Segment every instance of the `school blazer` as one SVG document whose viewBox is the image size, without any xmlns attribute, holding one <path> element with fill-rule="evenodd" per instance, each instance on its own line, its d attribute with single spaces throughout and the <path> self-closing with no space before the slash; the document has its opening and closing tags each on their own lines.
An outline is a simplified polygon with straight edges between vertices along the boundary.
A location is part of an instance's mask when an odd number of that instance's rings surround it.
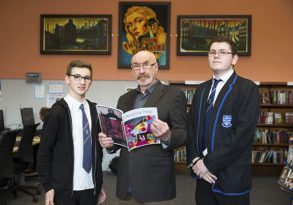
<svg viewBox="0 0 293 205">
<path fill-rule="evenodd" d="M 234 72 L 221 90 L 216 100 L 213 111 L 210 118 L 207 134 L 208 154 L 203 158 L 204 163 L 210 172 L 216 175 L 218 178 L 211 191 L 229 195 L 240 195 L 248 193 L 251 187 L 251 148 L 260 111 L 260 101 L 258 88 L 256 84 L 249 80 L 239 76 Z M 198 86 L 194 95 L 192 105 L 188 115 L 188 130 L 187 153 L 187 163 L 189 163 L 196 157 L 203 157 L 200 147 L 202 140 L 202 134 L 204 115 L 206 108 L 206 103 L 212 83 L 211 79 Z"/>
<path fill-rule="evenodd" d="M 116 194 L 119 199 L 127 199 L 127 193 L 131 188 L 132 197 L 140 202 L 150 202 L 168 200 L 175 198 L 176 194 L 176 186 L 174 166 L 174 148 L 181 146 L 185 144 L 187 135 L 186 124 L 187 120 L 186 105 L 186 99 L 184 93 L 180 90 L 176 88 L 164 85 L 159 80 L 155 85 L 153 92 L 146 102 L 144 107 L 157 107 L 158 111 L 158 118 L 168 124 L 172 132 L 170 144 L 167 149 L 163 149 L 161 145 L 151 145 L 135 149 L 129 152 L 126 148 L 121 148 L 118 168 Z M 125 112 L 133 109 L 137 90 L 133 89 L 119 98 L 117 108 L 122 110 Z"/>
</svg>

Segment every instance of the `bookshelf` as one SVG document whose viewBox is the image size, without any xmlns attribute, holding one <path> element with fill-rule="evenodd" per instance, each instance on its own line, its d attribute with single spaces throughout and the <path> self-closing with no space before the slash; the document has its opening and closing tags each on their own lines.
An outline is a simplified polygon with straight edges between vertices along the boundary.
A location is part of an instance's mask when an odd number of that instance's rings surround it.
<svg viewBox="0 0 293 205">
<path fill-rule="evenodd" d="M 287 157 L 288 147 L 288 141 L 291 135 L 293 137 L 293 87 L 290 83 L 282 82 L 262 82 L 257 84 L 259 84 L 259 88 L 261 100 L 261 113 L 255 134 L 252 149 L 252 173 L 256 175 L 279 175 L 281 172 Z M 183 90 L 187 99 L 187 110 L 189 109 L 191 104 L 193 95 L 197 85 L 201 83 L 200 81 L 171 81 L 169 86 L 175 86 Z M 188 173 L 188 169 L 186 167 L 186 152 L 185 147 L 179 147 L 175 152 L 174 158 L 176 171 L 179 173 Z"/>
<path fill-rule="evenodd" d="M 186 104 L 187 112 L 190 107 L 192 102 L 192 99 L 197 85 L 201 83 L 203 81 L 173 81 L 169 82 L 170 86 L 175 86 L 182 90 L 185 94 L 187 101 L 187 106 Z M 177 148 L 174 153 L 175 168 L 176 172 L 177 173 L 182 174 L 186 174 L 190 173 L 190 171 L 187 167 L 186 162 L 186 147 L 184 146 Z"/>
<path fill-rule="evenodd" d="M 264 82 L 259 84 L 259 88 L 261 101 L 261 113 L 259 118 L 259 122 L 256 129 L 252 149 L 252 172 L 255 174 L 262 174 L 279 175 L 281 172 L 283 167 L 286 162 L 288 150 L 288 143 L 290 136 L 293 136 L 293 86 L 284 82 Z"/>
</svg>

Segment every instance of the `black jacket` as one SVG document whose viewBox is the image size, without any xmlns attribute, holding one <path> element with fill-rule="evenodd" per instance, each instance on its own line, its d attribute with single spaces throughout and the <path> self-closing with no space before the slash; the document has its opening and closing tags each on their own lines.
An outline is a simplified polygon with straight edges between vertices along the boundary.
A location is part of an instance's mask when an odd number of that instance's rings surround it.
<svg viewBox="0 0 293 205">
<path fill-rule="evenodd" d="M 254 134 L 260 111 L 260 104 L 259 93 L 257 85 L 249 80 L 236 75 L 235 71 L 221 90 L 216 100 L 213 111 L 210 118 L 207 134 L 208 154 L 204 158 L 204 163 L 211 173 L 216 174 L 217 179 L 212 191 L 228 195 L 240 195 L 249 192 L 251 185 L 251 173 L 250 169 L 251 159 L 251 148 L 253 141 Z M 189 163 L 196 157 L 203 157 L 200 148 L 202 141 L 202 135 L 204 115 L 206 108 L 206 103 L 212 83 L 212 79 L 203 83 L 197 88 L 193 98 L 192 106 L 188 114 L 188 131 L 187 154 L 187 162 Z"/>
<path fill-rule="evenodd" d="M 53 105 L 44 123 L 42 132 L 41 141 L 38 153 L 38 171 L 40 180 L 44 187 L 46 192 L 51 189 L 60 190 L 73 190 L 74 149 L 73 145 L 72 128 L 72 123 L 69 107 L 63 98 Z M 102 177 L 102 169 L 101 165 L 102 159 L 102 149 L 100 145 L 97 141 L 97 137 L 100 130 L 95 104 L 89 101 L 88 102 L 89 104 L 92 122 L 92 142 L 93 148 L 92 152 L 93 166 L 93 180 L 95 187 L 95 191 L 99 194 L 103 182 Z"/>
</svg>

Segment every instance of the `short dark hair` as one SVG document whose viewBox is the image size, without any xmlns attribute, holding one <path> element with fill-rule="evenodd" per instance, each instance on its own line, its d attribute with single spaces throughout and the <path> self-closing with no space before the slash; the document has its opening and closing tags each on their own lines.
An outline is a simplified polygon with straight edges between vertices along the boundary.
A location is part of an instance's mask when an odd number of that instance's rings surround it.
<svg viewBox="0 0 293 205">
<path fill-rule="evenodd" d="M 74 67 L 83 68 L 88 68 L 90 72 L 90 73 L 92 77 L 92 69 L 91 64 L 80 60 L 74 60 L 70 62 L 67 67 L 66 71 L 66 75 L 71 75 L 71 72 Z"/>
<path fill-rule="evenodd" d="M 42 107 L 39 112 L 40 118 L 43 122 L 45 118 L 48 114 L 50 110 L 50 108 L 46 107 Z"/>
<path fill-rule="evenodd" d="M 210 50 L 212 44 L 216 42 L 224 42 L 228 44 L 229 44 L 229 45 L 231 49 L 231 51 L 233 55 L 237 55 L 237 47 L 236 45 L 230 37 L 224 36 L 219 36 L 213 39 L 212 40 L 209 45 L 208 50 Z"/>
</svg>

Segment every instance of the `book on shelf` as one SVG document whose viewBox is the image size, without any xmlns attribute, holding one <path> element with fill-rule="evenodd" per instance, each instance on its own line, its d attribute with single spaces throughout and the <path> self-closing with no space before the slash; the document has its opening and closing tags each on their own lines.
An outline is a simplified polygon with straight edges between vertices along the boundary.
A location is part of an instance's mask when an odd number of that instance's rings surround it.
<svg viewBox="0 0 293 205">
<path fill-rule="evenodd" d="M 263 105 L 267 104 L 270 104 L 270 96 L 269 92 L 262 92 L 260 95 L 261 100 L 261 104 L 265 104 Z"/>
<path fill-rule="evenodd" d="M 283 122 L 282 113 L 278 112 L 274 112 L 274 124 L 282 124 Z"/>
<path fill-rule="evenodd" d="M 288 124 L 293 124 L 293 112 L 285 112 L 285 123 Z"/>
<path fill-rule="evenodd" d="M 123 113 L 123 111 L 112 107 L 101 105 L 96 106 L 102 132 L 106 134 L 107 136 L 112 138 L 115 144 L 126 147 L 130 151 L 137 148 L 144 146 L 156 144 L 161 144 L 160 139 L 155 136 L 151 131 L 150 126 L 154 119 L 158 118 L 157 107 L 140 108 L 136 109 Z"/>
</svg>

